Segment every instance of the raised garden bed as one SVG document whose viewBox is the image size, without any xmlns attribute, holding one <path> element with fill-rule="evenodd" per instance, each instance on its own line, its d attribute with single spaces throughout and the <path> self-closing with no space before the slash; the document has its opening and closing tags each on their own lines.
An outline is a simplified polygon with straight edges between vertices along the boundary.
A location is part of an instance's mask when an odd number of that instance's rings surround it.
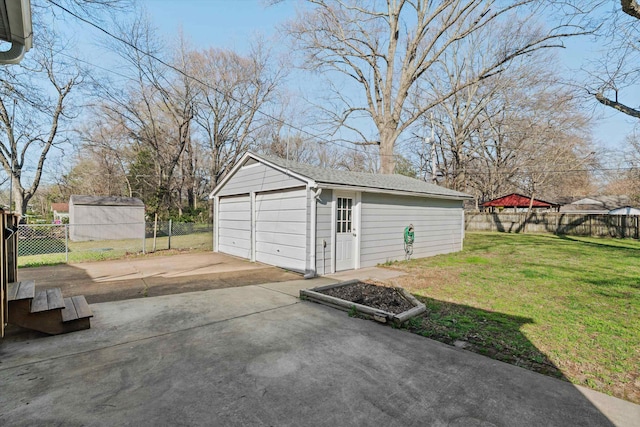
<svg viewBox="0 0 640 427">
<path fill-rule="evenodd" d="M 404 289 L 381 286 L 357 280 L 353 280 L 330 285 L 299 291 L 302 298 L 346 311 L 370 317 L 377 321 L 384 323 L 389 322 L 402 323 L 426 311 L 425 305 L 419 301 Z"/>
</svg>

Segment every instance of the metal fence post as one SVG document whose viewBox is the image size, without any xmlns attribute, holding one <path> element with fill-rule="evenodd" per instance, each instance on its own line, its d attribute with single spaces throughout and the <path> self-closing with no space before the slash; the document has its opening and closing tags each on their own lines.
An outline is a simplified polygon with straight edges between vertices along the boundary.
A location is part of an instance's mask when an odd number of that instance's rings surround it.
<svg viewBox="0 0 640 427">
<path fill-rule="evenodd" d="M 172 227 L 172 221 L 173 220 L 169 219 L 168 230 L 168 248 L 170 251 L 171 247 Z"/>
<path fill-rule="evenodd" d="M 69 261 L 68 253 L 69 251 L 69 224 L 65 224 L 64 226 L 65 232 L 65 262 L 68 263 Z"/>
</svg>

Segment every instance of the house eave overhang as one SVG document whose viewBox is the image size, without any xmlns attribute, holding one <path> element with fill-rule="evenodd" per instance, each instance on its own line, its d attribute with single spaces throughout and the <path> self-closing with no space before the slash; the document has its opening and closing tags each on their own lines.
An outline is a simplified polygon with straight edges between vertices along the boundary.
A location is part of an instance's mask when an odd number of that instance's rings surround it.
<svg viewBox="0 0 640 427">
<path fill-rule="evenodd" d="M 418 197 L 443 199 L 452 200 L 460 200 L 460 201 L 473 199 L 473 196 L 462 196 L 448 195 L 436 193 L 431 193 L 415 192 L 398 190 L 386 189 L 375 187 L 353 186 L 319 182 L 317 185 L 321 188 L 330 190 L 360 192 L 366 192 L 379 193 L 393 195 Z"/>
</svg>

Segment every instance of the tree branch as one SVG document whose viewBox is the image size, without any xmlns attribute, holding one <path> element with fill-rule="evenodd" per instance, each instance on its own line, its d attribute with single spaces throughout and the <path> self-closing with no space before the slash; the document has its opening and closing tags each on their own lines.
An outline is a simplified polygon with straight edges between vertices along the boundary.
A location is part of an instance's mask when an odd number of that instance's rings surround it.
<svg viewBox="0 0 640 427">
<path fill-rule="evenodd" d="M 610 99 L 606 97 L 601 93 L 596 93 L 595 97 L 597 101 L 606 106 L 611 107 L 632 117 L 640 118 L 640 110 L 632 108 L 616 101 Z"/>
<path fill-rule="evenodd" d="M 622 11 L 627 14 L 637 19 L 640 19 L 640 4 L 635 0 L 621 0 Z"/>
</svg>

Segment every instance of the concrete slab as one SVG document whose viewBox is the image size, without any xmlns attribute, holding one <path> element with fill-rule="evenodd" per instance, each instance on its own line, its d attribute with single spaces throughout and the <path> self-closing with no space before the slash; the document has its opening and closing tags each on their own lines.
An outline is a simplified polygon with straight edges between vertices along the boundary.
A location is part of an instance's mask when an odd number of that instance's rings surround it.
<svg viewBox="0 0 640 427">
<path fill-rule="evenodd" d="M 330 284 L 337 283 L 337 281 L 333 279 L 324 277 L 317 277 L 312 279 L 293 280 L 284 282 L 267 283 L 258 286 L 268 289 L 284 293 L 295 297 L 299 297 L 301 289 L 309 289 Z"/>
<path fill-rule="evenodd" d="M 60 287 L 64 296 L 85 295 L 89 304 L 146 297 L 240 286 L 254 285 L 262 283 L 301 279 L 301 275 L 263 264 L 252 262 L 225 254 L 210 252 L 202 252 L 167 256 L 152 256 L 141 258 L 134 258 L 19 269 L 19 280 L 35 280 L 38 289 Z"/>
<path fill-rule="evenodd" d="M 0 346 L 0 425 L 197 425 L 289 425 L 490 426 L 494 425 L 545 426 L 634 426 L 640 419 L 640 406 L 591 391 L 587 392 L 573 385 L 386 326 L 348 316 L 343 312 L 300 300 L 281 291 L 259 286 L 250 286 L 93 305 L 96 316 L 92 330 L 62 336 L 3 342 Z"/>
<path fill-rule="evenodd" d="M 235 318 L 249 315 L 297 303 L 297 299 L 282 293 L 272 291 L 256 286 L 228 288 L 212 291 L 195 292 L 150 298 L 120 301 L 116 303 L 106 303 L 90 304 L 94 315 L 91 324 L 91 329 L 58 336 L 48 336 L 37 333 L 9 333 L 0 346 L 0 369 L 94 350 L 187 330 Z"/>
<path fill-rule="evenodd" d="M 369 279 L 379 281 L 384 281 L 396 278 L 408 274 L 402 271 L 395 270 L 377 267 L 369 267 L 356 270 L 350 270 L 324 276 L 339 281 L 356 280 L 354 279 L 365 280 Z"/>
</svg>

